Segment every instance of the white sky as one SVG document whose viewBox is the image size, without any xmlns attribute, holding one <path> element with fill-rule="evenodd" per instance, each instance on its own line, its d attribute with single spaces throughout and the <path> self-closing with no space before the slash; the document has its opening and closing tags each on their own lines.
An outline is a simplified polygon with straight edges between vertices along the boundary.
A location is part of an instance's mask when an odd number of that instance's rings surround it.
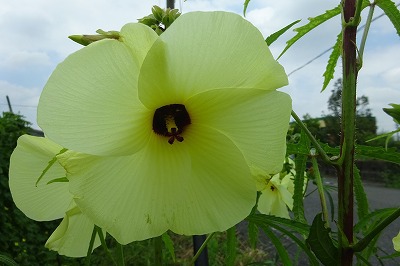
<svg viewBox="0 0 400 266">
<path fill-rule="evenodd" d="M 14 112 L 22 114 L 37 128 L 36 119 L 36 108 L 41 91 L 53 69 L 69 54 L 83 47 L 69 40 L 67 36 L 74 34 L 93 34 L 97 29 L 110 30 L 118 30 L 125 24 L 149 14 L 153 5 L 165 6 L 165 1 L 105 0 L 66 1 L 54 0 L 0 0 L 0 32 L 1 36 L 0 51 L 0 112 L 8 110 L 6 95 L 10 97 Z M 364 65 L 359 76 L 359 88 L 358 95 L 368 95 L 373 115 L 377 117 L 378 132 L 394 130 L 394 121 L 381 110 L 390 103 L 400 103 L 400 40 L 388 18 L 385 16 L 372 23 L 364 55 Z M 298 26 L 304 25 L 308 19 L 336 6 L 339 0 L 305 0 L 301 1 L 291 0 L 251 0 L 246 17 L 262 32 L 265 37 L 298 19 L 302 19 Z M 289 85 L 281 90 L 290 94 L 293 100 L 293 109 L 301 116 L 307 113 L 314 117 L 320 117 L 322 112 L 327 113 L 327 101 L 334 82 L 321 94 L 323 75 L 329 52 L 304 68 L 289 76 Z M 315 30 L 292 46 L 279 61 L 289 73 L 315 57 L 333 45 L 340 28 L 340 18 L 336 17 Z M 184 13 L 199 10 L 224 10 L 242 14 L 243 0 L 189 0 L 185 2 L 176 0 L 176 8 L 181 8 Z M 294 35 L 294 31 L 289 31 L 270 47 L 276 58 L 283 49 L 286 41 Z M 340 77 L 340 63 L 335 74 L 335 79 Z M 381 15 L 382 11 L 376 7 L 375 16 Z M 363 18 L 365 20 L 367 12 L 363 12 Z"/>
</svg>

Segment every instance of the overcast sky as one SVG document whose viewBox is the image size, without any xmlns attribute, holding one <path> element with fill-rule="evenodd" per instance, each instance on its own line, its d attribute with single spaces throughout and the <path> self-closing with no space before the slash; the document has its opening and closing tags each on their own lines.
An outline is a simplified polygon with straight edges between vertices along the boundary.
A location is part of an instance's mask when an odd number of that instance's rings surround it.
<svg viewBox="0 0 400 266">
<path fill-rule="evenodd" d="M 97 29 L 110 30 L 118 30 L 125 24 L 149 14 L 153 5 L 165 6 L 165 1 L 103 0 L 71 0 L 67 1 L 53 0 L 0 0 L 0 32 L 1 36 L 0 51 L 0 112 L 8 110 L 6 95 L 10 97 L 13 111 L 24 115 L 37 129 L 36 118 L 36 109 L 41 91 L 53 69 L 69 54 L 82 47 L 66 37 L 73 34 L 93 34 Z M 364 64 L 359 76 L 358 95 L 368 95 L 373 115 L 377 117 L 378 132 L 394 130 L 394 122 L 381 109 L 391 103 L 400 103 L 400 40 L 388 18 L 384 16 L 372 23 L 364 55 Z M 251 0 L 246 17 L 262 32 L 265 37 L 298 19 L 302 19 L 299 25 L 304 25 L 308 19 L 336 6 L 339 0 L 282 0 L 278 1 L 268 0 Z M 301 116 L 308 113 L 315 118 L 327 113 L 327 103 L 333 83 L 321 94 L 323 75 L 329 52 L 300 70 L 289 76 L 289 85 L 281 90 L 290 94 L 293 100 L 293 109 Z M 337 17 L 324 24 L 294 45 L 279 60 L 288 74 L 323 52 L 333 45 L 340 28 L 340 19 Z M 223 10 L 242 14 L 244 0 L 189 0 L 185 2 L 176 0 L 176 8 L 181 8 L 183 13 L 201 10 Z M 286 41 L 294 35 L 294 31 L 289 31 L 270 47 L 276 58 L 283 49 Z M 335 74 L 335 79 L 340 77 L 340 63 Z M 380 9 L 375 8 L 375 17 L 383 13 Z M 363 12 L 363 24 L 367 13 Z"/>
</svg>

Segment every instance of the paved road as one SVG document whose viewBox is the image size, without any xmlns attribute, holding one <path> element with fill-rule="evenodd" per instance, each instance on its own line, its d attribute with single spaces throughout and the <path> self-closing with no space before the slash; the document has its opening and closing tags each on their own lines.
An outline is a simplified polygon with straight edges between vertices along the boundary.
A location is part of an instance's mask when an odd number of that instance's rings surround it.
<svg viewBox="0 0 400 266">
<path fill-rule="evenodd" d="M 366 183 L 364 188 L 368 198 L 370 211 L 372 211 L 383 208 L 396 207 L 400 207 L 400 189 L 386 188 L 381 186 L 377 184 L 370 183 Z M 379 240 L 379 246 L 385 251 L 390 254 L 394 252 L 392 241 L 392 238 L 398 234 L 400 230 L 400 218 L 399 218 L 386 228 L 382 234 Z M 320 212 L 321 208 L 319 198 L 317 193 L 314 193 L 305 199 L 305 210 L 307 219 L 311 223 L 312 220 L 316 213 Z M 385 260 L 385 265 L 400 265 L 400 258 L 398 258 L 394 261 Z M 326 183 L 337 186 L 336 180 L 329 178 L 330 179 L 325 179 Z M 331 194 L 335 202 L 337 202 L 337 192 L 332 192 Z M 312 190 L 316 186 L 310 185 L 309 190 Z M 378 265 L 375 260 L 374 265 Z"/>
</svg>

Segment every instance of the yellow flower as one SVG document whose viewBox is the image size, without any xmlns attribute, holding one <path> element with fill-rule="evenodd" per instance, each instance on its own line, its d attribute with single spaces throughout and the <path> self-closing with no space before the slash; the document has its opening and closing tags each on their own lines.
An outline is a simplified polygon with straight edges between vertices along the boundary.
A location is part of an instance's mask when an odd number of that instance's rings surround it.
<svg viewBox="0 0 400 266">
<path fill-rule="evenodd" d="M 68 190 L 68 182 L 59 182 L 47 183 L 55 179 L 65 177 L 65 170 L 56 162 L 46 173 L 36 186 L 36 183 L 43 170 L 47 167 L 49 162 L 59 153 L 62 147 L 45 138 L 23 135 L 18 139 L 18 143 L 16 148 L 11 155 L 9 175 L 9 184 L 13 199 L 16 205 L 25 215 L 34 220 L 39 221 L 49 221 L 64 218 L 61 223 L 46 242 L 45 246 L 50 249 L 56 251 L 60 254 L 72 257 L 82 257 L 86 256 L 94 225 L 86 216 L 82 214 L 76 205 L 73 200 L 73 196 Z M 101 243 L 97 236 L 94 247 L 98 247 Z"/>
<path fill-rule="evenodd" d="M 238 15 L 224 12 L 193 12 L 181 16 L 160 36 L 142 24 L 129 23 L 121 29 L 119 40 L 108 39 L 95 42 L 71 55 L 55 69 L 41 95 L 38 110 L 38 121 L 48 137 L 62 146 L 81 153 L 67 152 L 57 157 L 68 172 L 70 188 L 81 211 L 123 244 L 160 235 L 168 229 L 180 234 L 193 235 L 225 230 L 245 218 L 250 212 L 255 202 L 256 186 L 249 168 L 255 168 L 270 172 L 279 172 L 285 153 L 285 138 L 291 110 L 291 97 L 275 90 L 287 84 L 287 77 L 282 66 L 274 60 L 260 32 L 248 22 Z"/>
<path fill-rule="evenodd" d="M 258 182 L 258 188 L 261 193 L 258 203 L 258 209 L 261 213 L 266 214 L 272 215 L 285 218 L 290 218 L 289 214 L 289 210 L 292 210 L 293 206 L 294 183 L 294 179 L 296 175 L 294 168 L 294 162 L 292 159 L 288 158 L 287 164 L 290 170 L 285 168 L 279 173 L 272 176 L 272 177 L 268 175 L 259 173 L 260 174 L 255 174 Z M 305 186 L 307 181 L 305 179 Z"/>
<path fill-rule="evenodd" d="M 395 236 L 392 240 L 394 246 L 394 249 L 399 252 L 400 252 L 400 231 L 399 233 L 396 237 Z"/>
</svg>

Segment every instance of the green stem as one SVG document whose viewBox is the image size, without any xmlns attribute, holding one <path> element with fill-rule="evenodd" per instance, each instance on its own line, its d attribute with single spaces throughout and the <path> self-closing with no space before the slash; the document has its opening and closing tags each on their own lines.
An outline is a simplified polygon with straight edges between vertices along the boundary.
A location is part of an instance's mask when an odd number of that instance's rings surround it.
<svg viewBox="0 0 400 266">
<path fill-rule="evenodd" d="M 210 234 L 209 234 L 206 239 L 201 246 L 195 255 L 192 259 L 189 265 L 193 265 L 196 261 L 199 256 L 207 245 L 208 243 L 214 235 L 216 233 L 214 232 Z"/>
<path fill-rule="evenodd" d="M 375 5 L 376 4 L 371 4 L 368 15 L 363 33 L 362 38 L 360 42 L 359 53 L 359 61 L 361 65 L 362 63 L 363 55 L 366 42 L 370 26 L 372 21 Z"/>
<path fill-rule="evenodd" d="M 329 158 L 329 157 L 322 148 L 312 134 L 294 111 L 292 111 L 291 114 L 292 116 L 300 127 L 306 134 L 315 147 L 321 157 L 324 162 L 331 165 L 335 165 L 336 163 Z"/>
<path fill-rule="evenodd" d="M 118 265 L 117 264 L 110 252 L 105 241 L 105 238 L 103 232 L 101 228 L 95 225 L 96 232 L 98 233 L 101 243 L 102 246 L 105 252 L 110 259 L 113 263 L 114 265 Z"/>
<path fill-rule="evenodd" d="M 94 226 L 93 229 L 90 242 L 89 245 L 86 258 L 85 261 L 85 265 L 88 266 L 90 265 L 91 256 L 91 252 L 92 253 L 95 240 L 95 239 L 97 232 L 96 226 Z"/>
<path fill-rule="evenodd" d="M 368 233 L 365 237 L 355 244 L 352 247 L 355 252 L 359 252 L 366 248 L 375 236 L 382 232 L 383 229 L 390 224 L 395 220 L 400 217 L 400 208 L 396 210 L 382 221 Z"/>
<path fill-rule="evenodd" d="M 330 228 L 329 218 L 327 205 L 326 202 L 325 193 L 324 191 L 322 179 L 320 174 L 318 164 L 316 159 L 313 155 L 311 158 L 313 167 L 313 171 L 315 176 L 315 180 L 317 185 L 318 191 L 320 198 L 321 205 L 324 219 L 325 221 L 325 226 L 326 228 Z"/>
<path fill-rule="evenodd" d="M 118 246 L 117 250 L 118 256 L 117 255 L 118 261 L 117 265 L 120 266 L 125 266 L 125 262 L 123 249 L 123 245 L 119 243 L 118 242 Z"/>
<path fill-rule="evenodd" d="M 163 265 L 162 264 L 162 248 L 163 246 L 162 237 L 160 236 L 153 238 L 154 244 L 154 255 L 155 261 L 154 265 L 159 266 Z"/>
</svg>

